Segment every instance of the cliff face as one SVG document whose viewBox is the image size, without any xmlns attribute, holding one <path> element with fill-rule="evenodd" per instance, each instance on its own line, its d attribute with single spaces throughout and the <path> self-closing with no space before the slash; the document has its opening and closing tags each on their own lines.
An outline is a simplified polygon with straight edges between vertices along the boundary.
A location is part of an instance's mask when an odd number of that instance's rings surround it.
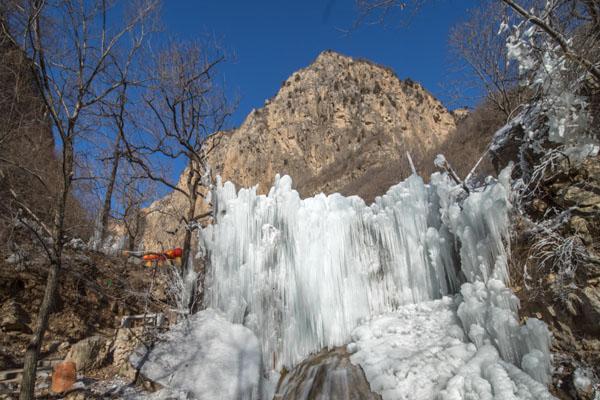
<svg viewBox="0 0 600 400">
<path fill-rule="evenodd" d="M 455 117 L 436 99 L 420 85 L 408 79 L 402 81 L 389 69 L 364 60 L 359 60 L 326 50 L 311 65 L 295 73 L 285 81 L 275 97 L 266 101 L 264 107 L 252 111 L 238 129 L 217 134 L 219 144 L 208 157 L 214 174 L 218 174 L 240 186 L 258 186 L 259 192 L 265 193 L 271 185 L 277 173 L 290 175 L 302 197 L 322 192 L 328 193 L 339 192 L 346 195 L 357 194 L 368 202 L 411 173 L 406 156 L 408 150 L 417 166 L 427 153 L 440 144 L 456 126 Z M 179 224 L 178 209 L 185 206 L 185 199 L 179 193 L 174 193 L 151 205 L 152 213 L 147 217 L 144 241 L 147 247 L 158 245 L 168 246 L 178 243 L 181 234 L 167 235 L 160 232 L 176 230 Z"/>
<path fill-rule="evenodd" d="M 357 60 L 329 51 L 320 54 L 310 66 L 295 73 L 285 81 L 276 96 L 266 102 L 263 108 L 252 111 L 240 127 L 230 133 L 223 133 L 222 143 L 210 157 L 215 172 L 241 186 L 259 185 L 259 191 L 264 192 L 269 188 L 276 173 L 287 174 L 293 178 L 296 187 L 303 196 L 309 196 L 322 191 L 327 193 L 358 194 L 368 202 L 406 175 L 409 169 L 405 154 L 408 150 L 417 161 L 426 151 L 439 143 L 455 126 L 454 118 L 443 105 L 418 84 L 409 80 L 401 81 L 391 70 L 363 60 Z"/>
</svg>

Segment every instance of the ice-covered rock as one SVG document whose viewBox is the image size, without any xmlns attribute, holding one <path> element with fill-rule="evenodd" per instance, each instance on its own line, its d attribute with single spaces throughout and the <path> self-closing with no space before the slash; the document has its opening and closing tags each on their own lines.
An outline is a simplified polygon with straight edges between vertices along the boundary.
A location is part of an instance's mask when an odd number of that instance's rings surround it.
<svg viewBox="0 0 600 400">
<path fill-rule="evenodd" d="M 145 377 L 165 387 L 170 391 L 189 393 L 192 397 L 199 400 L 244 399 L 252 400 L 260 398 L 261 372 L 261 358 L 259 342 L 254 334 L 247 328 L 229 322 L 216 310 L 208 309 L 191 316 L 168 331 L 159 343 L 148 354 L 142 347 L 129 358 Z"/>
<path fill-rule="evenodd" d="M 343 348 L 338 348 L 329 351 L 325 350 L 306 359 L 285 375 L 279 383 L 273 399 L 290 400 L 336 399 L 353 400 L 382 400 L 381 396 L 373 392 L 360 366 L 353 364 L 347 351 Z"/>
</svg>

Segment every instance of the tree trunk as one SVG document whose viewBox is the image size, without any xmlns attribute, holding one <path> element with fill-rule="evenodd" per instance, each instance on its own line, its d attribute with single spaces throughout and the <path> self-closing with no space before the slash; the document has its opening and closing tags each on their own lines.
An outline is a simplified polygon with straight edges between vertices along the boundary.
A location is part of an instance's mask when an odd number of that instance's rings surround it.
<svg viewBox="0 0 600 400">
<path fill-rule="evenodd" d="M 189 224 L 195 219 L 196 207 L 197 196 L 194 191 L 190 196 L 189 201 L 187 217 L 188 226 L 186 226 L 185 234 L 183 243 L 182 262 L 182 275 L 185 279 L 185 277 L 189 271 L 189 269 L 193 267 L 189 262 L 189 258 L 191 253 L 192 235 L 192 230 Z"/>
<path fill-rule="evenodd" d="M 51 313 L 55 297 L 59 279 L 59 274 L 61 267 L 59 260 L 54 260 L 50 266 L 43 300 L 40 307 L 36 320 L 35 331 L 29 343 L 25 354 L 23 372 L 19 400 L 30 400 L 34 398 L 34 393 L 36 378 L 36 373 L 38 357 L 45 332 L 47 328 L 50 313 Z"/>
<path fill-rule="evenodd" d="M 68 137 L 64 140 L 63 157 L 63 166 L 62 173 L 63 183 L 60 194 L 57 198 L 57 206 L 54 218 L 54 226 L 52 234 L 53 244 L 53 252 L 50 262 L 50 269 L 48 275 L 43 299 L 36 320 L 35 330 L 28 345 L 25 355 L 22 381 L 20 391 L 19 400 L 33 400 L 36 379 L 37 363 L 41 346 L 48 323 L 49 318 L 56 296 L 62 262 L 62 253 L 64 237 L 64 227 L 65 213 L 72 180 L 74 158 L 72 141 Z"/>
<path fill-rule="evenodd" d="M 110 215 L 112 198 L 116 180 L 120 159 L 120 149 L 121 135 L 117 135 L 114 147 L 113 156 L 113 162 L 103 204 L 103 207 L 101 213 L 101 222 L 99 240 L 99 246 L 101 247 L 106 237 L 108 221 Z"/>
<path fill-rule="evenodd" d="M 199 174 L 194 168 L 194 163 L 190 162 L 190 170 L 188 178 L 188 208 L 184 239 L 183 243 L 182 260 L 182 270 L 181 268 L 182 279 L 185 286 L 188 274 L 193 266 L 190 260 L 192 240 L 192 233 L 193 229 L 192 224 L 195 220 L 197 196 L 197 188 L 200 178 Z M 189 289 L 188 304 L 184 305 L 189 312 L 191 312 L 194 305 L 194 301 L 196 288 L 194 283 Z"/>
</svg>

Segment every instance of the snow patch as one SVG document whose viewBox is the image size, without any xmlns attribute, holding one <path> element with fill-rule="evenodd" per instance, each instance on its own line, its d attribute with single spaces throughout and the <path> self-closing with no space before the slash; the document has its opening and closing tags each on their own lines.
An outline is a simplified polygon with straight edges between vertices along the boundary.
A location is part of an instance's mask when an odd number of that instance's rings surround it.
<svg viewBox="0 0 600 400">
<path fill-rule="evenodd" d="M 147 354 L 140 348 L 131 357 L 132 365 L 141 366 L 141 373 L 149 379 L 166 387 L 169 394 L 186 392 L 198 400 L 243 399 L 253 400 L 260 398 L 261 371 L 260 350 L 258 339 L 249 329 L 229 322 L 215 310 L 207 309 L 191 316 L 168 331 L 159 343 Z"/>
</svg>

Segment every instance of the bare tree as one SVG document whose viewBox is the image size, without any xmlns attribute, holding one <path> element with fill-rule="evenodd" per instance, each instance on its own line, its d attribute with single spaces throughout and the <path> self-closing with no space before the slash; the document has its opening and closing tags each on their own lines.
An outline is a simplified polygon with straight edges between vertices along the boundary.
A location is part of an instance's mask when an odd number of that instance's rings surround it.
<svg viewBox="0 0 600 400">
<path fill-rule="evenodd" d="M 595 58 L 596 54 L 590 46 L 593 42 L 597 44 L 600 33 L 600 4 L 595 0 L 549 0 L 544 7 L 533 7 L 529 8 L 521 2 L 513 0 L 500 0 L 512 10 L 519 19 L 529 22 L 542 30 L 556 45 L 560 47 L 565 57 L 571 60 L 580 66 L 600 85 L 600 66 Z M 358 22 L 372 19 L 376 22 L 382 22 L 397 10 L 405 11 L 417 9 L 423 2 L 418 0 L 355 0 L 359 11 Z M 590 37 L 585 41 L 589 46 L 575 45 L 570 39 L 569 29 L 577 29 L 582 25 L 589 26 L 585 31 Z"/>
<path fill-rule="evenodd" d="M 411 16 L 415 14 L 426 0 L 355 0 L 356 7 L 358 12 L 357 18 L 354 24 L 354 28 L 355 28 L 362 24 L 383 24 L 390 19 L 395 19 L 399 20 L 406 15 Z"/>
<path fill-rule="evenodd" d="M 113 196 L 118 179 L 120 166 L 123 152 L 123 138 L 126 133 L 126 127 L 128 115 L 128 88 L 132 86 L 128 81 L 126 71 L 121 77 L 125 83 L 119 89 L 116 98 L 102 102 L 102 107 L 101 118 L 108 121 L 108 128 L 112 131 L 113 135 L 111 146 L 108 150 L 110 151 L 110 155 L 102 160 L 108 162 L 108 174 L 104 188 L 104 194 L 100 211 L 95 229 L 93 241 L 93 245 L 96 250 L 102 248 L 106 239 L 109 221 L 111 215 Z"/>
<path fill-rule="evenodd" d="M 519 74 L 518 69 L 514 63 L 508 63 L 506 48 L 506 43 L 508 31 L 498 31 L 502 23 L 506 24 L 509 17 L 499 2 L 491 2 L 470 10 L 467 20 L 454 26 L 450 32 L 449 45 L 455 60 L 459 60 L 457 65 L 460 76 L 459 81 L 460 86 L 463 91 L 471 86 L 481 90 L 490 104 L 494 105 L 505 115 L 505 122 L 511 119 L 520 108 L 523 103 L 527 101 L 529 92 L 525 86 L 519 85 Z"/>
<path fill-rule="evenodd" d="M 145 179 L 144 173 L 134 164 L 127 163 L 127 155 L 124 151 L 122 157 L 124 162 L 120 170 L 115 183 L 115 198 L 117 206 L 111 213 L 111 217 L 119 224 L 126 239 L 126 250 L 130 252 L 135 252 L 139 245 L 145 226 L 146 217 L 150 211 L 145 209 L 150 201 L 155 198 L 156 192 L 156 182 Z"/>
<path fill-rule="evenodd" d="M 501 0 L 522 19 L 541 29 L 554 43 L 560 47 L 564 56 L 578 65 L 588 73 L 594 80 L 596 85 L 600 85 L 600 67 L 596 58 L 597 54 L 589 45 L 598 43 L 599 35 L 598 28 L 600 24 L 600 6 L 596 0 L 549 0 L 545 7 L 538 13 L 527 9 L 521 4 L 513 0 Z M 585 32 L 588 37 L 584 42 L 589 46 L 582 46 L 582 40 L 577 45 L 570 39 L 573 35 L 569 34 L 569 30 L 580 28 L 582 24 L 588 25 L 590 29 L 581 30 L 581 33 Z M 575 19 L 579 23 L 573 23 Z"/>
<path fill-rule="evenodd" d="M 201 213 L 197 202 L 203 197 L 210 182 L 210 169 L 207 163 L 207 157 L 218 144 L 218 139 L 214 134 L 221 129 L 231 110 L 215 80 L 216 67 L 225 60 L 223 54 L 209 46 L 203 46 L 197 43 L 174 43 L 151 58 L 157 60 L 153 66 L 153 82 L 145 96 L 145 104 L 149 114 L 145 137 L 138 143 L 125 141 L 128 160 L 143 170 L 146 177 L 160 183 L 182 195 L 187 201 L 187 209 L 181 220 L 182 226 L 185 231 L 182 245 L 183 249 L 181 276 L 185 279 L 192 269 L 190 259 L 192 244 L 192 234 L 198 227 L 202 219 L 208 217 L 211 212 Z M 170 160 L 182 160 L 186 166 L 179 185 L 151 166 L 157 155 Z"/>
<path fill-rule="evenodd" d="M 77 141 L 89 128 L 86 120 L 98 103 L 110 95 L 124 83 L 121 79 L 113 79 L 118 52 L 124 51 L 126 60 L 133 59 L 145 34 L 143 23 L 156 6 L 156 1 L 137 2 L 134 7 L 124 7 L 128 13 L 117 18 L 120 4 L 115 1 L 90 2 L 83 0 L 28 0 L 14 2 L 9 21 L 16 43 L 30 59 L 36 84 L 51 122 L 52 129 L 59 141 L 61 174 L 53 207 L 53 223 L 42 232 L 50 238 L 43 244 L 50 264 L 43 300 L 36 318 L 34 332 L 25 354 L 23 376 L 20 394 L 20 400 L 33 399 L 38 355 L 55 298 L 60 277 L 65 239 L 65 217 L 67 204 L 76 176 Z M 33 212 L 30 218 L 40 221 Z M 107 26 L 109 19 L 113 25 Z"/>
</svg>

